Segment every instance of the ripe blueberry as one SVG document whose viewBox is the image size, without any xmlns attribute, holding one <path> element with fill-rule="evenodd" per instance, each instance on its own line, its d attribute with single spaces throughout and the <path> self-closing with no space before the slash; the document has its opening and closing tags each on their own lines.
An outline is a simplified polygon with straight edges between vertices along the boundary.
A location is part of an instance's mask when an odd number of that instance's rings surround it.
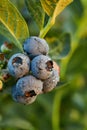
<svg viewBox="0 0 87 130">
<path fill-rule="evenodd" d="M 18 102 L 24 104 L 30 104 L 34 102 L 36 100 L 37 96 L 38 95 L 31 97 L 24 95 L 25 96 L 20 95 L 16 88 L 16 86 L 13 86 L 12 89 L 12 97 L 15 102 Z"/>
<path fill-rule="evenodd" d="M 51 76 L 53 67 L 53 63 L 51 59 L 52 58 L 47 57 L 49 56 L 40 55 L 36 57 L 32 60 L 31 65 L 31 70 L 34 76 L 38 78 L 39 79 L 45 80 L 46 79 Z"/>
<path fill-rule="evenodd" d="M 19 78 L 25 75 L 29 72 L 30 66 L 30 61 L 29 57 L 23 54 L 19 53 L 16 54 L 15 54 L 9 59 L 8 63 L 8 67 L 9 73 L 13 76 L 17 78 Z"/>
<path fill-rule="evenodd" d="M 59 81 L 59 75 L 57 70 L 53 69 L 52 75 L 51 75 L 48 79 L 44 80 L 43 85 L 43 92 L 46 93 L 52 91 L 56 86 Z"/>
<path fill-rule="evenodd" d="M 48 54 L 49 48 L 48 44 L 47 43 L 44 39 L 34 36 L 33 36 L 29 38 L 24 42 L 23 46 L 24 50 L 27 54 L 28 54 L 30 58 L 32 58 L 36 56 L 41 54 L 46 55 Z"/>
<path fill-rule="evenodd" d="M 12 92 L 12 96 L 15 101 L 18 102 L 25 104 L 30 104 L 34 102 L 37 96 L 37 95 L 42 93 L 43 86 L 43 82 L 42 81 L 35 78 L 34 76 L 30 75 L 28 76 L 27 76 L 20 78 L 17 82 L 16 86 L 14 88 L 13 86 Z"/>
</svg>

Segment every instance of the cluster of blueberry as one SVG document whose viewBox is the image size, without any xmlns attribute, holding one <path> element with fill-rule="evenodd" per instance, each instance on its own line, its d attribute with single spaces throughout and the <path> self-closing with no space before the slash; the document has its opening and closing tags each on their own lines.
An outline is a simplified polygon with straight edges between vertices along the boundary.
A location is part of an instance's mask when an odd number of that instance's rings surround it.
<svg viewBox="0 0 87 130">
<path fill-rule="evenodd" d="M 30 104 L 34 102 L 38 94 L 46 93 L 52 90 L 57 84 L 58 81 L 59 83 L 59 68 L 57 64 L 53 61 L 51 59 L 48 55 L 49 47 L 46 41 L 45 40 L 38 37 L 33 36 L 29 38 L 24 42 L 23 47 L 25 54 L 21 53 L 14 54 L 9 60 L 8 63 L 8 67 L 9 73 L 17 79 L 17 83 L 12 88 L 12 96 L 15 101 L 21 103 L 26 104 Z"/>
</svg>

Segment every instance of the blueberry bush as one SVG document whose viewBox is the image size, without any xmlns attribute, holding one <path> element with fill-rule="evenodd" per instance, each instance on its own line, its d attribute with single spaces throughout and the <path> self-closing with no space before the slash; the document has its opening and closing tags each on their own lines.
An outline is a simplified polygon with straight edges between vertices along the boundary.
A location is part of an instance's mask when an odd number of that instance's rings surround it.
<svg viewBox="0 0 87 130">
<path fill-rule="evenodd" d="M 0 0 L 0 130 L 56 130 L 87 130 L 87 61 L 86 57 L 87 53 L 87 0 Z M 39 61 L 38 69 L 42 72 L 44 77 L 44 75 L 48 76 L 46 71 L 50 70 L 48 74 L 52 76 L 45 80 L 41 79 L 37 79 L 37 76 L 42 73 L 36 73 L 35 63 L 36 62 Z M 17 55 L 18 53 L 19 57 L 14 58 L 11 65 L 11 57 Z M 19 54 L 23 55 L 23 57 L 27 57 L 22 61 Z M 34 40 L 38 41 L 39 38 L 44 40 L 39 40 L 38 44 L 33 42 Z M 40 59 L 40 57 L 46 57 L 46 59 L 42 58 L 44 62 L 40 61 Z M 23 66 L 19 68 L 21 71 L 17 70 L 20 64 Z M 12 63 L 15 67 L 15 71 L 12 67 Z M 33 72 L 36 77 L 31 76 Z M 49 44 L 42 44 L 46 41 Z M 30 45 L 26 43 L 32 41 Z M 25 105 L 25 101 L 30 104 Z M 33 35 L 35 39 L 31 40 Z M 49 63 L 44 61 L 48 59 Z M 48 93 L 49 89 L 53 90 Z M 47 64 L 47 68 L 43 67 Z M 36 89 L 36 85 L 38 85 L 38 89 Z M 29 76 L 26 75 L 29 71 Z M 28 87 L 31 83 L 30 89 Z M 41 78 L 42 74 L 38 77 Z M 27 87 L 29 90 L 27 93 Z M 54 83 L 54 79 L 56 82 Z M 17 84 L 15 88 L 16 82 Z"/>
</svg>

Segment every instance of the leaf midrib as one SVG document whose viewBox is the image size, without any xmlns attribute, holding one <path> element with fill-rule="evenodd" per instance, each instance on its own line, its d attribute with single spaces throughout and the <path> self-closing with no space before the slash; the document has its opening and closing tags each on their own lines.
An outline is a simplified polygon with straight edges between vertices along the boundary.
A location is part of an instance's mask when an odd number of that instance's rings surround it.
<svg viewBox="0 0 87 130">
<path fill-rule="evenodd" d="M 20 51 L 23 51 L 22 46 L 21 47 L 20 43 L 12 31 L 2 19 L 0 18 L 1 23 L 4 24 L 4 25 L 7 29 L 12 35 L 13 37 L 17 42 L 20 46 L 20 48 L 18 48 L 22 50 Z"/>
</svg>

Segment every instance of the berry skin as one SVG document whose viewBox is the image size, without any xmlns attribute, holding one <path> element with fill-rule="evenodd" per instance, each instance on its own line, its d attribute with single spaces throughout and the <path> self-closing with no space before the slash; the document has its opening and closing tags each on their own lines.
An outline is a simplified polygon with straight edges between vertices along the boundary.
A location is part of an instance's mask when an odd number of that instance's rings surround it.
<svg viewBox="0 0 87 130">
<path fill-rule="evenodd" d="M 53 67 L 53 61 L 52 63 L 51 58 L 47 57 L 49 56 L 40 55 L 36 57 L 31 61 L 31 70 L 33 75 L 39 79 L 44 80 L 51 76 Z"/>
<path fill-rule="evenodd" d="M 30 104 L 34 102 L 37 96 L 37 95 L 42 93 L 43 86 L 43 82 L 42 81 L 35 78 L 34 76 L 30 75 L 28 76 L 27 76 L 20 78 L 17 82 L 16 86 L 12 88 L 12 96 L 15 101 L 21 103 L 26 104 Z"/>
<path fill-rule="evenodd" d="M 34 36 L 33 36 L 29 38 L 24 42 L 23 46 L 24 50 L 27 54 L 28 54 L 31 59 L 38 55 L 44 54 L 42 55 L 47 55 L 49 50 L 49 47 L 47 43 L 44 39 Z"/>
<path fill-rule="evenodd" d="M 17 78 L 19 78 L 25 75 L 29 72 L 30 66 L 30 61 L 29 57 L 23 54 L 19 53 L 16 54 L 15 54 L 9 59 L 8 63 L 8 67 L 9 73 L 13 76 Z"/>
<path fill-rule="evenodd" d="M 28 105 L 29 104 L 33 103 L 36 99 L 37 97 L 37 95 L 32 97 L 20 96 L 18 92 L 17 91 L 16 86 L 13 86 L 12 89 L 12 97 L 15 102 L 17 102 Z"/>
<path fill-rule="evenodd" d="M 43 82 L 43 92 L 46 93 L 52 91 L 56 86 L 59 81 L 59 75 L 57 70 L 53 69 L 53 72 L 51 76 Z"/>
<path fill-rule="evenodd" d="M 60 76 L 60 68 L 54 60 L 53 62 L 53 67 L 56 71 L 57 69 L 57 71 Z"/>
</svg>

